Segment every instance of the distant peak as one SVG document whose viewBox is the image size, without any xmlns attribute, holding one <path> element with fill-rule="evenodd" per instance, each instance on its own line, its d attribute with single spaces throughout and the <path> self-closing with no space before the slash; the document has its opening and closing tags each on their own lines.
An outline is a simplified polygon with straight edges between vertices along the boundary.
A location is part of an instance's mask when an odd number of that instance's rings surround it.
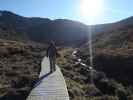
<svg viewBox="0 0 133 100">
<path fill-rule="evenodd" d="M 1 11 L 0 13 L 0 17 L 3 15 Z"/>
<path fill-rule="evenodd" d="M 3 10 L 1 11 L 0 12 L 0 16 L 18 16 L 18 15 L 12 12 L 4 10 Z"/>
<path fill-rule="evenodd" d="M 0 11 L 0 17 L 3 15 L 3 11 Z"/>
<path fill-rule="evenodd" d="M 4 10 L 0 11 L 1 14 L 6 13 L 10 14 L 9 13 L 11 14 L 11 12 L 9 11 Z"/>
</svg>

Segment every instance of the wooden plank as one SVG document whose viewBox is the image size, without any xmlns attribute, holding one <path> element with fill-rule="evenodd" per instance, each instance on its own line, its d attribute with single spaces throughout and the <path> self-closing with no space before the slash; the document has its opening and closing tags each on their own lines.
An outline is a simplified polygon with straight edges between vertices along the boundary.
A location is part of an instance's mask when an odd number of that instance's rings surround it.
<svg viewBox="0 0 133 100">
<path fill-rule="evenodd" d="M 61 72 L 59 67 L 56 64 L 56 71 L 53 73 L 44 78 L 40 84 L 35 88 L 33 89 L 27 99 L 28 100 L 69 100 L 69 97 L 65 81 L 63 76 Z M 42 67 L 41 73 L 40 74 L 40 78 L 43 75 L 47 74 L 48 72 L 49 74 L 50 69 L 48 68 L 50 68 L 49 64 L 49 60 L 46 56 L 42 61 L 41 67 Z"/>
</svg>

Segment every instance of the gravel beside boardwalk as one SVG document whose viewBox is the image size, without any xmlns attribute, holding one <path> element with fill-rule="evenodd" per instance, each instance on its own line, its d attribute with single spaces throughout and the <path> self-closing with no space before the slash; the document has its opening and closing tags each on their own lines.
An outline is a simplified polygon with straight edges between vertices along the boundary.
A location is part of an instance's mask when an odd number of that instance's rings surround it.
<svg viewBox="0 0 133 100">
<path fill-rule="evenodd" d="M 69 100 L 69 97 L 65 81 L 63 76 L 61 72 L 59 67 L 57 65 L 56 67 L 56 71 L 53 73 L 44 78 L 40 84 L 35 88 L 33 89 L 27 99 L 28 100 Z M 46 56 L 42 61 L 42 66 L 41 64 L 42 70 L 41 68 L 40 78 L 43 75 L 47 74 L 48 72 L 49 74 L 49 68 L 50 68 L 49 64 L 49 60 Z"/>
</svg>

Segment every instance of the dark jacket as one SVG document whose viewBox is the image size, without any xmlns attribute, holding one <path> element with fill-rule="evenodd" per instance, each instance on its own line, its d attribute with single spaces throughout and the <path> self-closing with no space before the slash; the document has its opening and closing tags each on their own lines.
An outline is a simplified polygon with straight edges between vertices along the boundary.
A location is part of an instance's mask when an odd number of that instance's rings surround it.
<svg viewBox="0 0 133 100">
<path fill-rule="evenodd" d="M 48 47 L 47 52 L 47 57 L 56 57 L 57 53 L 57 49 L 56 49 L 55 45 L 52 44 Z"/>
</svg>

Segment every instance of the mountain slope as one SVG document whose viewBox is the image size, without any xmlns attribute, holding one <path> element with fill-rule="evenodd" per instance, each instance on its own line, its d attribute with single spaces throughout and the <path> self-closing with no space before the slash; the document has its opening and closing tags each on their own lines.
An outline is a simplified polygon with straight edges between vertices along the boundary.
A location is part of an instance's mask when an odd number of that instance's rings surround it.
<svg viewBox="0 0 133 100">
<path fill-rule="evenodd" d="M 86 42 L 88 39 L 89 34 L 88 27 L 87 25 L 74 21 L 65 19 L 61 19 L 51 20 L 47 18 L 36 18 L 38 17 L 31 18 L 23 17 L 8 11 L 0 11 L 0 38 L 2 38 L 14 40 L 32 41 L 39 42 L 43 43 L 52 40 L 56 41 L 57 44 L 68 45 L 80 45 Z M 129 31 L 131 33 L 133 25 L 133 17 L 130 17 L 128 18 L 115 23 L 106 24 L 96 25 L 90 26 L 92 27 L 92 31 L 94 35 L 96 34 L 97 36 L 96 41 L 101 41 L 100 46 L 101 44 L 101 43 L 107 40 L 107 42 L 110 34 L 110 38 L 114 36 L 115 37 L 117 37 L 113 35 L 123 36 L 121 38 L 126 37 L 121 35 L 125 35 L 124 32 Z M 102 39 L 104 36 L 105 40 L 103 41 Z M 107 36 L 106 33 L 108 34 Z"/>
<path fill-rule="evenodd" d="M 57 44 L 61 44 L 72 45 L 84 43 L 86 40 L 87 42 L 88 31 L 86 30 L 88 30 L 87 26 L 81 23 L 74 21 L 63 19 L 52 20 L 45 18 L 29 18 L 23 17 L 7 11 L 0 11 L 1 14 L 0 19 L 0 36 L 1 38 L 12 39 L 14 40 L 19 38 L 23 40 L 30 40 L 38 42 L 43 42 L 41 43 L 47 42 L 51 40 L 53 40 L 57 42 Z"/>
<path fill-rule="evenodd" d="M 133 66 L 132 68 L 133 62 L 133 53 L 132 55 L 133 49 L 133 17 L 131 17 L 129 18 L 115 23 L 109 24 L 107 24 L 107 27 L 109 28 L 107 28 L 101 32 L 96 34 L 95 35 L 93 38 L 93 44 L 94 62 L 94 67 L 98 70 L 105 72 L 107 75 L 107 76 L 117 80 L 122 83 L 128 85 L 133 83 L 132 78 Z M 85 44 L 87 45 L 82 46 L 81 51 L 83 52 L 79 55 L 83 58 L 84 58 L 85 62 L 89 64 L 89 58 L 88 60 L 89 53 L 86 51 L 89 51 L 89 44 Z M 104 26 L 105 28 L 106 26 L 106 25 Z M 103 27 L 102 26 L 98 26 L 101 27 Z"/>
<path fill-rule="evenodd" d="M 94 63 L 94 67 L 97 71 L 94 76 L 95 76 L 95 86 L 90 83 L 90 74 L 85 67 L 80 64 L 76 64 L 78 58 L 72 57 L 73 48 L 60 48 L 61 57 L 57 60 L 66 80 L 69 92 L 70 98 L 72 100 L 118 100 L 133 100 L 133 88 L 132 84 L 133 84 L 132 78 L 133 66 L 132 68 L 133 62 L 133 40 L 132 42 L 133 22 L 132 24 L 133 19 L 132 16 L 130 18 L 114 23 L 99 25 L 92 26 L 92 30 L 95 34 L 94 33 L 93 43 Z M 0 99 L 5 100 L 4 97 L 7 100 L 14 99 L 20 98 L 20 96 L 24 97 L 30 91 L 32 82 L 38 77 L 39 71 L 40 62 L 46 51 L 46 46 L 35 45 L 34 42 L 30 45 L 15 41 L 0 40 L 0 64 L 1 62 L 0 71 L 0 79 L 2 80 L 0 83 Z M 86 41 L 88 36 L 88 26 L 74 21 L 60 19 L 56 20 L 45 19 L 41 18 L 27 18 L 5 11 L 0 12 L 0 38 L 8 39 L 8 40 L 31 41 L 41 42 L 43 43 L 52 39 L 55 39 L 59 44 L 72 45 L 79 44 Z M 88 43 L 79 49 L 77 56 L 82 59 L 83 63 L 89 64 L 89 48 Z M 25 100 L 25 97 L 20 99 Z M 104 80 L 106 77 L 108 81 Z"/>
<path fill-rule="evenodd" d="M 96 47 L 102 47 L 100 48 L 105 47 L 103 48 L 108 47 L 120 48 L 127 47 L 132 47 L 133 37 L 132 32 L 133 34 L 133 17 L 129 17 L 129 18 L 122 20 L 118 22 L 106 25 L 104 25 L 104 29 L 102 26 L 98 26 L 98 27 L 102 27 L 103 29 L 103 31 L 98 33 L 98 34 L 95 35 L 94 40 Z"/>
</svg>

